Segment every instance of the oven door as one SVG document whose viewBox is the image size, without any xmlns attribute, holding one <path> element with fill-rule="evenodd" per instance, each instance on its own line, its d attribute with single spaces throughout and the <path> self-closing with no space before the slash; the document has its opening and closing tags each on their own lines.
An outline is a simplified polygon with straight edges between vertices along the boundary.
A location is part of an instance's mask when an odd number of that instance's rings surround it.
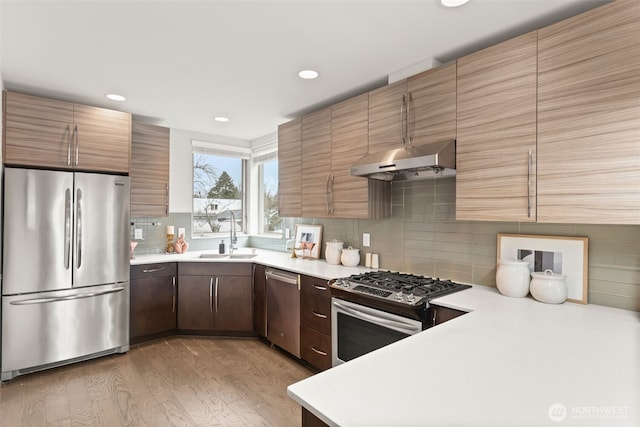
<svg viewBox="0 0 640 427">
<path fill-rule="evenodd" d="M 338 365 L 417 333 L 422 330 L 422 323 L 418 321 L 333 297 L 332 302 L 332 366 Z"/>
</svg>

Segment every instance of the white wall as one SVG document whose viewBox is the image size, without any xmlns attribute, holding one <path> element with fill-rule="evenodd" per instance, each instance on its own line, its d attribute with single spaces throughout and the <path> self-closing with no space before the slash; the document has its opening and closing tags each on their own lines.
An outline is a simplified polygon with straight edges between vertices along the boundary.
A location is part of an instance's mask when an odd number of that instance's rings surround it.
<svg viewBox="0 0 640 427">
<path fill-rule="evenodd" d="M 191 213 L 192 209 L 192 182 L 193 178 L 192 163 L 192 140 L 250 148 L 250 141 L 178 129 L 170 128 L 170 186 L 169 209 L 170 213 Z"/>
</svg>

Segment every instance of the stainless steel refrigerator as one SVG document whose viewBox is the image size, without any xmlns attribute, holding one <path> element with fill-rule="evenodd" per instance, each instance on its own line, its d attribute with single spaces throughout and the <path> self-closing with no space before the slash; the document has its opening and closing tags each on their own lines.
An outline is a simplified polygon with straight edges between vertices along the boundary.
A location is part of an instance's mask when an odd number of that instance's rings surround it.
<svg viewBox="0 0 640 427">
<path fill-rule="evenodd" d="M 1 380 L 5 381 L 25 373 L 108 354 L 129 351 L 129 226 L 130 198 L 128 177 L 89 173 L 8 168 L 4 170 L 4 202 L 3 235 Z"/>
</svg>

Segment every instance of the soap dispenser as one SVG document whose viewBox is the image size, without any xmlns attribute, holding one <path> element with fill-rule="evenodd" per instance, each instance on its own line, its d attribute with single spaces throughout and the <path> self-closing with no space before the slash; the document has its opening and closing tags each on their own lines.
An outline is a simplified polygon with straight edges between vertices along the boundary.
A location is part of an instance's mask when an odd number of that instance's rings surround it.
<svg viewBox="0 0 640 427">
<path fill-rule="evenodd" d="M 224 240 L 221 240 L 221 241 L 219 245 L 219 254 L 224 254 L 225 252 L 225 245 Z"/>
</svg>

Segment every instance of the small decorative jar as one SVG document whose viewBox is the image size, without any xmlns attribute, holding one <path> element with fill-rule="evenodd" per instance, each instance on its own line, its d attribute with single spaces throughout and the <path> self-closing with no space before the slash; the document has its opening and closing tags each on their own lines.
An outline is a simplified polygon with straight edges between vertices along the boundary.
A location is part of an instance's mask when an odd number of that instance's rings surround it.
<svg viewBox="0 0 640 427">
<path fill-rule="evenodd" d="M 346 249 L 342 249 L 341 257 L 341 261 L 344 266 L 348 266 L 352 267 L 358 265 L 360 261 L 359 249 L 350 246 Z"/>
<path fill-rule="evenodd" d="M 568 291 L 564 275 L 554 273 L 552 270 L 548 269 L 543 272 L 536 272 L 532 273 L 532 279 L 530 285 L 530 292 L 535 299 L 541 302 L 553 304 L 563 303 L 567 299 Z"/>
<path fill-rule="evenodd" d="M 499 259 L 496 275 L 496 285 L 501 294 L 510 297 L 522 298 L 528 295 L 529 291 L 530 275 L 529 264 L 527 261 L 507 260 Z"/>
<path fill-rule="evenodd" d="M 341 262 L 341 255 L 343 248 L 344 242 L 335 240 L 331 241 L 324 242 L 326 243 L 325 253 L 326 263 L 334 265 L 339 265 Z"/>
</svg>

